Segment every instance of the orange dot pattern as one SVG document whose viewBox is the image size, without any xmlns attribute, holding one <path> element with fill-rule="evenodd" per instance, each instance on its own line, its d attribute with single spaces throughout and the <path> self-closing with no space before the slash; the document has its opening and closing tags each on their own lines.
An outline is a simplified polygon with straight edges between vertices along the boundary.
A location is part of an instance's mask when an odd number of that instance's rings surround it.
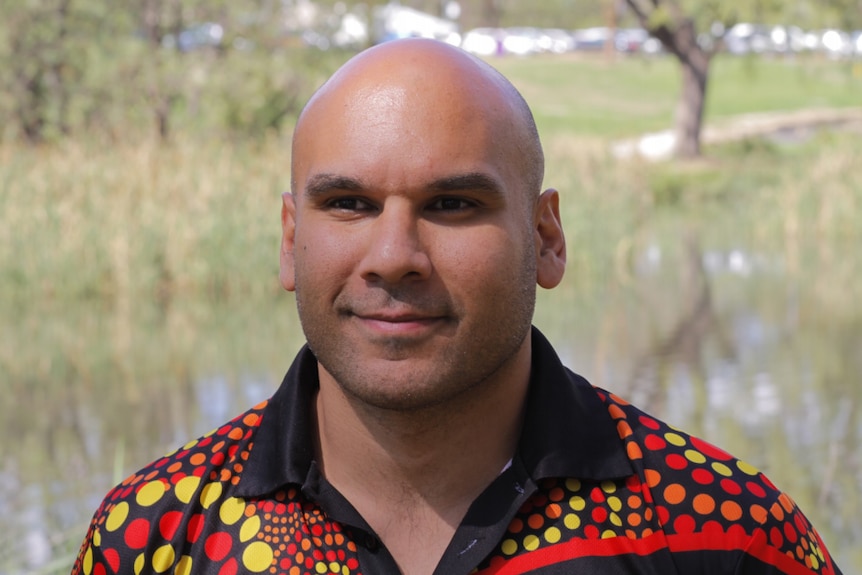
<svg viewBox="0 0 862 575">
<path fill-rule="evenodd" d="M 634 471 L 630 476 L 607 480 L 569 477 L 544 477 L 511 519 L 500 540 L 473 573 L 679 573 L 732 572 L 741 575 L 784 573 L 795 575 L 840 575 L 817 533 L 792 500 L 752 466 L 699 439 L 669 427 L 609 393 L 597 389 Z M 71 575 L 141 574 L 206 575 L 268 574 L 273 575 L 362 575 L 358 549 L 347 532 L 295 489 L 287 487 L 261 498 L 234 497 L 267 402 L 263 402 L 221 427 L 148 465 L 109 492 L 94 516 Z"/>
<path fill-rule="evenodd" d="M 756 557 L 755 565 L 771 564 L 779 572 L 838 574 L 818 534 L 792 500 L 776 488 L 762 472 L 704 441 L 674 429 L 607 392 L 597 389 L 617 430 L 636 474 L 610 482 L 558 477 L 541 481 L 538 491 L 520 508 L 495 552 L 476 571 L 480 573 L 521 573 L 515 566 L 545 564 L 601 556 L 607 562 L 609 556 L 625 557 L 624 561 L 612 568 L 605 564 L 580 567 L 566 565 L 568 570 L 632 572 L 632 565 L 646 564 L 658 554 L 671 553 L 677 567 L 697 556 L 690 551 L 709 550 L 710 562 L 721 551 L 733 573 L 744 553 Z M 716 565 L 692 564 L 679 572 L 706 572 Z"/>
<path fill-rule="evenodd" d="M 72 575 L 103 575 L 111 573 L 151 573 L 233 575 L 240 573 L 265 573 L 271 575 L 360 575 L 356 545 L 345 535 L 340 524 L 328 520 L 317 506 L 307 502 L 295 489 L 285 489 L 263 499 L 243 499 L 231 496 L 231 487 L 237 484 L 253 443 L 253 436 L 267 402 L 263 402 L 225 425 L 171 453 L 129 477 L 108 493 L 93 519 L 72 571 Z"/>
</svg>

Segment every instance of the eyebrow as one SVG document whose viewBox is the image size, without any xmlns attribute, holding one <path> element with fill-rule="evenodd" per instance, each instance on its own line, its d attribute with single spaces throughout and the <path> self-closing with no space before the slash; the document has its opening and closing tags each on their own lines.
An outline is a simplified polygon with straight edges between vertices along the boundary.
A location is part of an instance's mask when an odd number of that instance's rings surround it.
<svg viewBox="0 0 862 575">
<path fill-rule="evenodd" d="M 489 175 L 479 172 L 471 172 L 443 177 L 432 181 L 426 185 L 425 189 L 436 192 L 478 191 L 498 195 L 503 194 L 499 182 Z M 305 186 L 304 193 L 311 198 L 319 197 L 335 190 L 360 192 L 368 188 L 361 180 L 347 176 L 327 173 L 320 173 L 311 177 Z"/>
<path fill-rule="evenodd" d="M 360 180 L 353 178 L 332 174 L 324 173 L 312 176 L 307 183 L 304 190 L 304 194 L 311 198 L 319 197 L 334 190 L 355 191 L 360 191 L 366 189 Z"/>
<path fill-rule="evenodd" d="M 453 192 L 469 190 L 487 192 L 496 195 L 502 194 L 502 190 L 498 181 L 486 174 L 478 172 L 448 176 L 434 181 L 427 188 L 440 192 Z"/>
</svg>

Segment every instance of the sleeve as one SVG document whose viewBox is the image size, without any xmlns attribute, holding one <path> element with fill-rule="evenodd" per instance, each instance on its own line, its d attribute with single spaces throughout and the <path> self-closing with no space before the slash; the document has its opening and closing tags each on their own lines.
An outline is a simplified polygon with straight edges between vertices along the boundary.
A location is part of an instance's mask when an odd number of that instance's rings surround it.
<svg viewBox="0 0 862 575">
<path fill-rule="evenodd" d="M 761 525 L 753 534 L 734 571 L 734 575 L 842 575 L 816 530 L 807 518 L 789 496 L 780 491 L 777 496 L 762 518 Z"/>
<path fill-rule="evenodd" d="M 128 505 L 122 502 L 118 505 L 111 500 L 117 488 L 108 493 L 94 514 L 71 571 L 71 575 L 107 575 L 132 574 L 140 571 L 134 568 L 134 551 L 118 542 L 122 542 L 126 538 L 121 534 L 115 532 L 112 536 L 108 531 L 111 527 L 112 520 L 116 523 L 118 519 L 125 516 Z"/>
<path fill-rule="evenodd" d="M 106 554 L 100 546 L 101 532 L 98 526 L 99 511 L 93 519 L 78 554 L 70 575 L 117 575 L 119 571 L 120 558 L 116 551 L 110 549 Z"/>
</svg>

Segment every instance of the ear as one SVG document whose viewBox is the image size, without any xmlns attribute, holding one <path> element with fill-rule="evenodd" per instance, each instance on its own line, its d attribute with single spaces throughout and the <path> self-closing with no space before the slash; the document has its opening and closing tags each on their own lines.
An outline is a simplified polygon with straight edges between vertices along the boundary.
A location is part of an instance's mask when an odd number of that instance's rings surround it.
<svg viewBox="0 0 862 575">
<path fill-rule="evenodd" d="M 537 263 L 537 284 L 547 289 L 555 288 L 561 281 L 564 275 L 566 260 L 566 245 L 559 210 L 559 193 L 553 189 L 548 189 L 539 196 L 536 207 L 534 224 L 535 244 Z"/>
<path fill-rule="evenodd" d="M 295 239 L 296 217 L 296 207 L 293 195 L 289 192 L 284 192 L 282 196 L 283 203 L 281 212 L 282 230 L 282 236 L 280 252 L 280 268 L 279 277 L 281 285 L 288 291 L 294 291 L 296 286 L 295 283 L 295 262 L 294 257 Z"/>
</svg>

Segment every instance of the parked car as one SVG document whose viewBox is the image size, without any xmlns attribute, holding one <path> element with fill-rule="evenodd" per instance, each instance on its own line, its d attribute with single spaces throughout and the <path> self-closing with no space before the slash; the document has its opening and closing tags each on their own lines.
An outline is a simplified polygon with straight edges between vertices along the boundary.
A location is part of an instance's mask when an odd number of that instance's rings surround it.
<svg viewBox="0 0 862 575">
<path fill-rule="evenodd" d="M 731 27 L 723 37 L 724 46 L 726 51 L 732 54 L 742 55 L 751 53 L 760 54 L 772 51 L 774 47 L 769 28 L 764 25 L 749 23 L 739 23 Z"/>
<path fill-rule="evenodd" d="M 221 24 L 210 22 L 206 22 L 187 27 L 180 31 L 178 35 L 168 34 L 162 38 L 162 45 L 166 48 L 176 49 L 182 52 L 186 52 L 206 48 L 216 48 L 222 46 L 224 39 L 224 29 Z"/>
<path fill-rule="evenodd" d="M 575 50 L 575 41 L 571 33 L 565 30 L 556 28 L 542 29 L 542 35 L 539 41 L 540 46 L 543 51 L 560 54 Z"/>
<path fill-rule="evenodd" d="M 502 48 L 505 53 L 524 56 L 544 52 L 541 45 L 542 33 L 538 28 L 528 27 L 512 27 L 502 29 Z"/>
<path fill-rule="evenodd" d="M 461 48 L 468 52 L 482 56 L 488 56 L 501 53 L 502 49 L 502 30 L 495 28 L 483 27 L 470 30 L 463 35 L 461 43 Z"/>
<path fill-rule="evenodd" d="M 650 35 L 648 31 L 642 28 L 623 28 L 616 31 L 615 40 L 615 44 L 616 50 L 625 53 L 657 54 L 663 50 L 660 40 Z"/>
<path fill-rule="evenodd" d="M 575 30 L 572 35 L 575 42 L 575 49 L 579 51 L 598 51 L 604 49 L 611 36 L 611 32 L 610 28 L 604 27 L 594 27 Z"/>
<path fill-rule="evenodd" d="M 854 47 L 852 43 L 850 35 L 846 32 L 836 29 L 828 29 L 822 31 L 820 35 L 819 44 L 822 52 L 831 58 L 841 58 L 850 56 L 854 51 Z"/>
</svg>

